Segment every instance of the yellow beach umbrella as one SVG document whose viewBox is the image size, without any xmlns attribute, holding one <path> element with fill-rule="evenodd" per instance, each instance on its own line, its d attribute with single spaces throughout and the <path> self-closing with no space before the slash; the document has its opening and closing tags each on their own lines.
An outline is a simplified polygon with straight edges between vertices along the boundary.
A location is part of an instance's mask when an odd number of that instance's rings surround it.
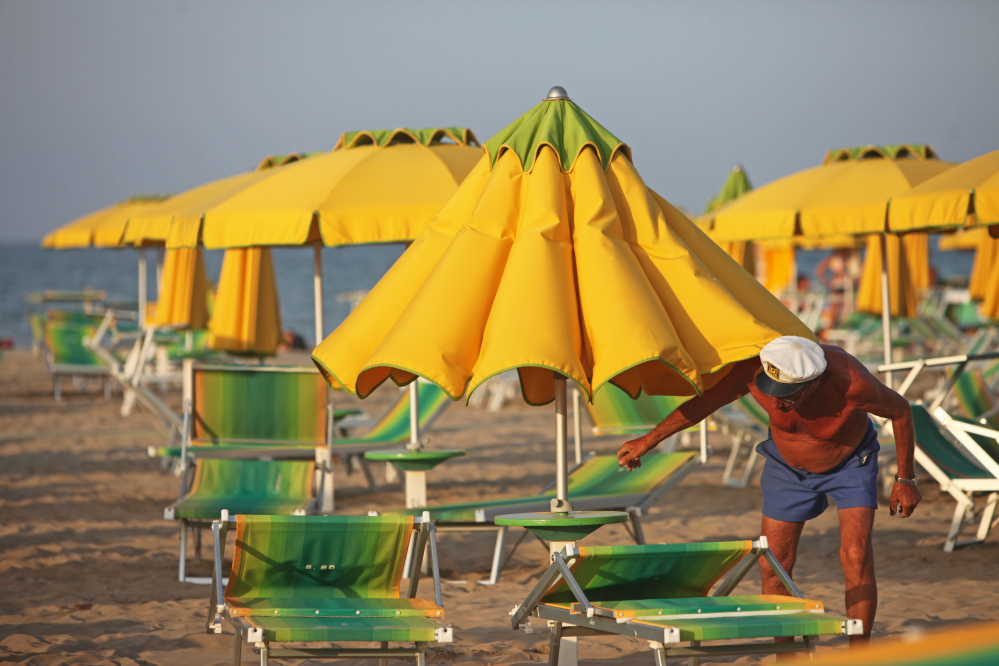
<svg viewBox="0 0 999 666">
<path fill-rule="evenodd" d="M 889 231 L 904 231 L 912 229 L 985 226 L 999 224 L 999 149 L 960 164 L 945 172 L 914 187 L 906 193 L 893 197 L 888 217 Z"/>
<path fill-rule="evenodd" d="M 953 233 L 944 233 L 939 235 L 938 245 L 938 249 L 942 251 L 960 251 L 977 250 L 983 237 L 988 236 L 988 229 L 983 227 L 975 227 L 977 228 L 961 229 Z"/>
<path fill-rule="evenodd" d="M 270 248 L 236 248 L 227 250 L 224 257 L 212 319 L 209 323 L 209 348 L 244 354 L 273 355 L 282 337 L 279 303 Z"/>
<path fill-rule="evenodd" d="M 548 98 L 488 141 L 480 161 L 436 217 L 347 319 L 314 350 L 313 359 L 331 386 L 365 397 L 390 376 L 398 385 L 412 382 L 418 374 L 436 384 L 457 400 L 493 375 L 516 367 L 526 401 L 537 406 L 555 400 L 561 424 L 565 423 L 566 377 L 574 381 L 588 398 L 608 381 L 636 397 L 641 390 L 654 395 L 695 395 L 714 385 L 732 363 L 757 355 L 766 342 L 786 333 L 814 338 L 813 333 L 684 216 L 647 187 L 631 162 L 630 149 L 568 99 L 563 89 L 555 87 Z M 558 435 L 558 500 L 566 500 L 564 427 Z"/>
<path fill-rule="evenodd" d="M 911 318 L 917 316 L 918 292 L 929 287 L 927 234 L 911 234 L 901 238 L 894 235 L 886 235 L 887 247 L 889 285 L 890 295 L 889 299 L 891 316 Z M 882 297 L 882 255 L 881 250 L 882 236 L 872 235 L 867 238 L 867 249 L 857 299 L 857 310 L 881 316 L 884 301 Z"/>
<path fill-rule="evenodd" d="M 715 210 L 752 190 L 752 186 L 745 171 L 740 164 L 735 164 L 731 170 L 718 195 L 710 200 L 705 207 L 706 214 Z M 732 241 L 730 242 L 720 242 L 719 246 L 731 257 L 750 274 L 755 276 L 757 272 L 755 247 L 751 241 Z"/>
<path fill-rule="evenodd" d="M 138 195 L 107 208 L 89 214 L 51 232 L 43 238 L 42 247 L 47 249 L 110 248 L 121 246 L 128 219 L 133 215 L 157 206 L 169 197 L 165 195 Z M 140 248 L 138 266 L 138 281 L 139 321 L 140 327 L 145 328 L 147 305 L 147 263 L 144 249 Z"/>
<path fill-rule="evenodd" d="M 712 230 L 718 240 L 767 239 L 844 235 L 884 234 L 889 231 L 887 221 L 889 201 L 952 167 L 952 163 L 939 160 L 930 145 L 867 146 L 829 151 L 820 166 L 796 173 L 764 186 L 713 213 Z M 891 362 L 889 285 L 881 288 L 885 362 Z M 886 259 L 887 241 L 881 244 L 882 285 L 888 285 L 891 261 Z M 890 372 L 886 380 L 891 383 Z"/>
<path fill-rule="evenodd" d="M 154 323 L 160 326 L 175 326 L 187 329 L 204 329 L 208 323 L 207 282 L 201 248 L 179 248 L 166 251 L 161 283 L 159 290 Z"/>
</svg>

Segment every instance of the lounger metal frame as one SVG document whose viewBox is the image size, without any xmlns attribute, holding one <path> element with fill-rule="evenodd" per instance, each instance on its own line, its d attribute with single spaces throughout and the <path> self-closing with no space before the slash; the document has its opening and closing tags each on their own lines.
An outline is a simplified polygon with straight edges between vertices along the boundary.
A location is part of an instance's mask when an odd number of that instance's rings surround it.
<svg viewBox="0 0 999 666">
<path fill-rule="evenodd" d="M 425 666 L 427 643 L 417 642 L 413 647 L 389 648 L 387 642 L 382 642 L 380 648 L 273 648 L 263 640 L 263 631 L 251 626 L 244 617 L 232 617 L 229 607 L 224 601 L 224 589 L 227 579 L 223 577 L 222 562 L 228 531 L 235 522 L 235 516 L 229 516 L 227 511 L 223 511 L 220 520 L 213 520 L 211 525 L 214 547 L 214 565 L 205 628 L 206 634 L 221 634 L 223 617 L 231 624 L 235 631 L 233 666 L 241 666 L 242 643 L 245 639 L 259 655 L 261 666 L 268 666 L 270 658 L 281 659 L 308 659 L 381 658 L 381 664 L 386 665 L 388 658 L 414 658 L 418 666 Z M 436 605 L 443 606 L 435 525 L 425 513 L 423 517 L 414 517 L 414 524 L 420 526 L 411 533 L 405 578 L 409 581 L 407 598 L 416 598 L 425 554 L 429 549 L 431 573 L 433 577 Z M 443 625 L 435 631 L 435 642 L 440 643 L 453 643 L 452 627 Z"/>
<path fill-rule="evenodd" d="M 696 666 L 700 657 L 766 654 L 790 652 L 815 652 L 813 638 L 804 635 L 802 642 L 780 643 L 730 643 L 723 645 L 702 646 L 700 641 L 688 641 L 688 646 L 678 646 L 680 633 L 676 628 L 662 627 L 616 618 L 593 607 L 571 572 L 572 563 L 579 554 L 578 547 L 568 546 L 552 556 L 552 563 L 523 602 L 510 612 L 512 629 L 529 628 L 528 619 L 534 617 L 547 621 L 550 632 L 549 665 L 575 666 L 576 654 L 573 648 L 560 660 L 563 639 L 584 636 L 619 635 L 648 640 L 657 666 L 665 666 L 667 658 L 690 658 L 690 666 Z M 790 595 L 797 598 L 805 597 L 770 550 L 765 535 L 752 542 L 752 549 L 733 567 L 711 595 L 715 597 L 728 596 L 761 558 L 765 559 Z M 544 595 L 562 577 L 578 601 L 571 611 L 541 603 Z M 862 621 L 848 619 L 843 622 L 842 633 L 846 635 L 859 635 L 863 633 Z"/>
</svg>

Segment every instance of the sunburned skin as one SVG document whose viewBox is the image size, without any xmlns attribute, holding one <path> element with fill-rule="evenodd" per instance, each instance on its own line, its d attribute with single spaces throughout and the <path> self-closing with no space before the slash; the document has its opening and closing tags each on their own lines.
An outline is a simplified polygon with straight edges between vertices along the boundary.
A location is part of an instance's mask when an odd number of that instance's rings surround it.
<svg viewBox="0 0 999 666">
<path fill-rule="evenodd" d="M 868 413 L 892 420 L 896 443 L 899 476 L 906 479 L 914 477 L 913 460 L 914 435 L 910 408 L 906 400 L 883 384 L 852 356 L 837 346 L 822 345 L 827 364 L 826 371 L 802 392 L 782 400 L 765 395 L 756 388 L 754 378 L 761 365 L 758 356 L 734 364 L 728 374 L 711 389 L 687 402 L 644 437 L 625 443 L 618 452 L 619 464 L 633 470 L 641 465 L 640 458 L 665 438 L 699 422 L 721 407 L 749 393 L 768 412 L 773 438 L 778 450 L 789 466 L 815 473 L 826 472 L 845 460 L 857 449 L 866 431 Z M 911 511 L 907 505 L 902 514 L 908 516 Z M 896 502 L 891 502 L 893 515 Z"/>
</svg>

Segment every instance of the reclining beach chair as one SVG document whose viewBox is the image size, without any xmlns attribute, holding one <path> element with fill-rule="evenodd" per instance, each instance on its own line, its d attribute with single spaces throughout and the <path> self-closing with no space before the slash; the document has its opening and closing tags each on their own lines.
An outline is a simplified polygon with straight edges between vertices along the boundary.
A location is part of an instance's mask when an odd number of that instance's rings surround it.
<svg viewBox="0 0 999 666">
<path fill-rule="evenodd" d="M 769 420 L 767 413 L 749 394 L 716 411 L 711 418 L 718 422 L 732 439 L 732 448 L 723 473 L 723 484 L 735 488 L 746 488 L 750 482 L 758 456 L 756 445 L 768 438 Z M 749 449 L 741 474 L 736 470 L 740 458 L 744 456 L 742 445 L 748 445 Z"/>
<path fill-rule="evenodd" d="M 768 549 L 766 536 L 756 541 L 597 547 L 568 546 L 554 555 L 552 563 L 525 600 L 511 612 L 513 629 L 526 627 L 530 616 L 549 621 L 550 633 L 549 664 L 576 664 L 577 636 L 620 635 L 649 641 L 657 665 L 664 666 L 670 657 L 710 657 L 814 650 L 814 640 L 823 635 L 858 635 L 863 632 L 862 621 L 825 614 L 822 602 L 805 598 Z M 790 595 L 729 595 L 761 557 L 767 560 Z M 749 639 L 801 636 L 803 640 L 789 643 L 745 642 Z M 705 646 L 704 641 L 738 640 L 734 643 Z M 724 575 L 724 579 L 709 597 L 709 591 Z"/>
<path fill-rule="evenodd" d="M 630 472 L 619 466 L 615 456 L 592 456 L 571 471 L 568 480 L 568 490 L 571 503 L 576 510 L 613 510 L 626 511 L 630 517 L 630 534 L 637 544 L 645 543 L 640 519 L 643 514 L 683 480 L 697 462 L 696 453 L 689 451 L 664 454 L 654 454 L 643 457 L 641 467 Z M 425 510 L 441 532 L 492 531 L 497 532 L 490 577 L 484 584 L 494 584 L 498 582 L 503 566 L 512 556 L 520 542 L 505 556 L 507 526 L 494 525 L 493 521 L 497 516 L 514 513 L 547 512 L 555 495 L 554 482 L 534 496 L 467 503 L 444 505 L 386 512 L 387 515 L 418 515 Z"/>
<path fill-rule="evenodd" d="M 107 363 L 85 346 L 84 339 L 94 334 L 100 324 L 101 317 L 73 311 L 48 310 L 44 324 L 45 356 L 47 368 L 53 379 L 55 400 L 60 402 L 62 395 L 62 376 L 71 376 L 75 382 L 85 383 L 88 378 L 98 378 L 102 381 L 105 398 L 109 398 L 111 389 L 109 368 Z"/>
<path fill-rule="evenodd" d="M 954 548 L 985 541 L 992 526 L 999 494 L 999 463 L 987 453 L 975 436 L 994 438 L 999 448 L 999 432 L 976 425 L 957 421 L 941 408 L 935 407 L 932 416 L 923 405 L 911 404 L 916 441 L 915 461 L 939 483 L 941 490 L 948 493 L 958 502 L 944 547 L 944 552 L 952 552 Z M 957 537 L 967 514 L 974 513 L 974 492 L 989 492 L 975 539 L 958 541 Z M 949 432 L 962 446 L 953 443 L 944 433 Z"/>
<path fill-rule="evenodd" d="M 179 499 L 164 510 L 164 519 L 180 521 L 180 548 L 179 581 L 206 585 L 210 581 L 206 578 L 187 576 L 187 533 L 192 528 L 195 538 L 196 559 L 201 560 L 201 534 L 223 510 L 241 514 L 264 515 L 301 515 L 318 513 L 324 475 L 318 475 L 318 487 L 315 472 L 315 463 L 308 461 L 277 461 L 202 459 L 190 468 L 182 470 Z M 188 473 L 193 468 L 193 476 Z"/>
<path fill-rule="evenodd" d="M 958 406 L 965 416 L 976 421 L 980 424 L 995 427 L 999 426 L 999 402 L 986 381 L 987 368 L 986 372 L 976 372 L 964 371 L 956 379 L 953 386 L 953 393 Z"/>
<path fill-rule="evenodd" d="M 267 666 L 269 658 L 383 658 L 414 658 L 419 666 L 425 665 L 425 651 L 428 643 L 452 643 L 452 628 L 441 623 L 444 618 L 434 526 L 425 517 L 295 516 L 236 516 L 234 522 L 226 515 L 214 522 L 215 564 L 205 632 L 221 634 L 223 617 L 235 628 L 234 664 L 240 664 L 243 640 L 259 652 L 261 666 Z M 417 597 L 423 553 L 429 541 L 435 601 Z M 228 531 L 235 522 L 236 535 L 231 574 L 223 590 L 222 560 Z M 305 646 L 271 647 L 275 643 L 324 643 L 381 642 L 381 647 Z M 400 647 L 389 647 L 389 643 L 410 643 Z M 408 558 L 413 565 L 404 572 Z"/>
</svg>

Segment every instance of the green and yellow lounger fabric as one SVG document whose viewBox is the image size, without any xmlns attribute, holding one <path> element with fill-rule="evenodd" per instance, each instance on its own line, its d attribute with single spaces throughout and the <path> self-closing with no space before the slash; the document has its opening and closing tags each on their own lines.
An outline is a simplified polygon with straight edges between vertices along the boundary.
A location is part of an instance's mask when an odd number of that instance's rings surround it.
<svg viewBox="0 0 999 666">
<path fill-rule="evenodd" d="M 403 598 L 401 591 L 402 576 L 414 520 L 407 517 L 319 516 L 238 516 L 232 570 L 224 595 L 230 618 L 263 630 L 264 641 L 433 641 L 445 609 L 428 600 Z"/>
<path fill-rule="evenodd" d="M 953 444 L 941 433 L 936 421 L 922 405 L 911 404 L 916 442 L 922 451 L 946 474 L 952 479 L 992 479 L 992 475 L 971 461 Z"/>
<path fill-rule="evenodd" d="M 84 344 L 84 338 L 94 335 L 101 322 L 101 318 L 79 312 L 51 310 L 47 313 L 44 329 L 44 337 L 50 366 L 84 366 L 97 369 L 106 368 L 105 362 Z"/>
<path fill-rule="evenodd" d="M 173 505 L 173 517 L 180 519 L 216 519 L 224 508 L 232 513 L 266 515 L 273 514 L 293 514 L 298 511 L 305 511 L 314 500 L 312 490 L 315 463 L 308 461 L 270 461 L 202 459 L 198 461 L 192 486 L 186 496 Z"/>
<path fill-rule="evenodd" d="M 999 663 L 999 622 L 983 622 L 961 628 L 935 632 L 917 638 L 907 637 L 900 640 L 884 640 L 873 643 L 864 650 L 842 650 L 822 655 L 811 662 L 815 666 L 993 666 Z"/>
<path fill-rule="evenodd" d="M 834 634 L 843 634 L 843 617 L 824 615 L 824 605 L 818 601 L 779 595 L 706 596 L 713 585 L 753 549 L 752 541 L 631 546 L 582 547 L 570 570 L 598 614 L 640 623 L 678 628 L 680 641 Z M 565 580 L 560 578 L 544 596 L 541 603 L 570 610 L 580 610 L 580 606 Z"/>
<path fill-rule="evenodd" d="M 642 392 L 637 399 L 632 399 L 626 392 L 611 383 L 607 383 L 596 392 L 592 403 L 585 404 L 593 426 L 594 434 L 623 434 L 652 428 L 667 417 L 689 398 L 670 396 L 651 396 Z"/>
<path fill-rule="evenodd" d="M 997 407 L 995 398 L 989 390 L 986 384 L 982 373 L 965 371 L 954 382 L 953 391 L 961 410 L 967 418 L 976 419 L 983 414 Z M 988 426 L 994 428 L 999 427 L 999 420 L 994 417 L 988 420 Z"/>
<path fill-rule="evenodd" d="M 693 459 L 695 452 L 682 452 L 678 453 L 650 455 L 643 458 L 642 467 L 630 472 L 618 465 L 616 457 L 612 455 L 594 457 L 572 472 L 568 480 L 568 493 L 571 501 L 578 504 L 591 499 L 604 498 L 610 499 L 631 498 L 631 502 L 622 500 L 624 506 L 640 503 L 640 497 L 653 491 L 667 480 L 683 465 Z M 556 495 L 555 489 L 534 496 L 428 507 L 395 511 L 390 513 L 406 515 L 419 515 L 424 511 L 429 511 L 432 520 L 444 522 L 484 522 L 483 512 L 500 508 L 506 513 L 516 513 L 523 505 L 546 504 Z"/>
</svg>

